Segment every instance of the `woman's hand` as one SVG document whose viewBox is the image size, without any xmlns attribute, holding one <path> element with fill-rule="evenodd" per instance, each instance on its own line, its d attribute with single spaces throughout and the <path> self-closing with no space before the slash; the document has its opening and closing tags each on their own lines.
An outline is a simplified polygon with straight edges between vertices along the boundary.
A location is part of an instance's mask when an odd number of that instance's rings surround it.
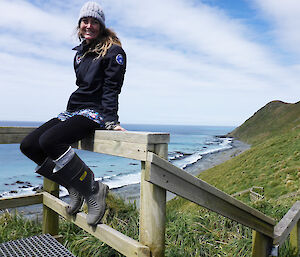
<svg viewBox="0 0 300 257">
<path fill-rule="evenodd" d="M 118 125 L 112 130 L 117 131 L 126 131 L 126 129 L 125 129 L 119 125 Z"/>
</svg>

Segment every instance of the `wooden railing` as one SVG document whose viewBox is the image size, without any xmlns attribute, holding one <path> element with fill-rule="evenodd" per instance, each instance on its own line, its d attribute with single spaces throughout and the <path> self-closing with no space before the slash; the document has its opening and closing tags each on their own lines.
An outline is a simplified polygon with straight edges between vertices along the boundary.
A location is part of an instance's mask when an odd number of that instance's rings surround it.
<svg viewBox="0 0 300 257">
<path fill-rule="evenodd" d="M 0 198 L 0 209 L 24 206 L 39 203 L 43 203 L 43 233 L 58 234 L 58 225 L 59 215 L 70 221 L 126 256 L 151 256 L 159 257 L 164 256 L 165 240 L 166 191 L 169 191 L 186 199 L 248 227 L 253 230 L 253 241 L 252 256 L 257 257 L 269 256 L 272 252 L 273 256 L 278 256 L 278 248 L 290 234 L 291 245 L 298 250 L 300 237 L 300 202 L 296 202 L 294 205 L 277 225 L 273 219 L 239 201 L 233 197 L 223 192 L 177 167 L 167 161 L 169 134 L 165 133 L 133 132 L 98 131 L 73 146 L 81 149 L 135 159 L 141 161 L 140 221 L 139 242 L 128 237 L 104 224 L 99 224 L 95 227 L 88 226 L 86 222 L 86 214 L 81 212 L 74 216 L 69 216 L 66 212 L 66 204 L 58 198 L 58 185 L 44 178 L 44 192 L 32 195 L 6 198 Z M 20 143 L 24 136 L 35 128 L 1 127 L 0 132 L 0 143 Z"/>
</svg>

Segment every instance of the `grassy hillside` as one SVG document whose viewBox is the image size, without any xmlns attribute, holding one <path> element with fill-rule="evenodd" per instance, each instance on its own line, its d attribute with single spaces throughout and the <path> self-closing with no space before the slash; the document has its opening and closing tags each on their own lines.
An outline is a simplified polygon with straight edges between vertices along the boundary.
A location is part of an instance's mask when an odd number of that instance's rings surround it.
<svg viewBox="0 0 300 257">
<path fill-rule="evenodd" d="M 259 110 L 239 127 L 229 134 L 229 135 L 240 139 L 245 142 L 253 144 L 258 143 L 279 134 L 283 133 L 299 128 L 300 124 L 300 102 L 294 103 L 295 104 L 280 102 L 282 101 L 272 101 Z"/>
<path fill-rule="evenodd" d="M 241 126 L 233 131 L 230 135 L 252 144 L 251 149 L 236 157 L 222 164 L 201 173 L 199 177 L 230 195 L 257 185 L 264 188 L 264 200 L 251 203 L 249 193 L 237 198 L 238 199 L 270 216 L 279 221 L 293 204 L 296 200 L 300 200 L 299 180 L 300 176 L 300 103 L 291 104 L 275 101 L 268 104 L 257 112 Z M 196 246 L 204 252 L 202 256 L 251 256 L 251 230 L 205 209 L 181 198 L 176 198 L 168 203 L 168 210 L 182 217 L 189 217 L 186 227 L 185 240 L 185 251 L 192 250 L 194 255 L 199 256 L 191 248 Z M 295 256 L 287 241 L 280 251 L 280 256 Z M 205 243 L 199 241 L 197 236 L 188 232 L 192 230 L 197 231 L 204 236 Z M 175 227 L 171 234 L 176 233 Z"/>
<path fill-rule="evenodd" d="M 270 138 L 262 142 L 251 147 L 251 149 L 236 157 L 226 162 L 211 169 L 204 171 L 199 177 L 209 183 L 230 194 L 255 186 L 259 186 L 264 187 L 264 194 L 267 199 L 274 199 L 289 192 L 297 191 L 299 188 L 300 166 L 300 128 L 298 128 Z"/>
</svg>

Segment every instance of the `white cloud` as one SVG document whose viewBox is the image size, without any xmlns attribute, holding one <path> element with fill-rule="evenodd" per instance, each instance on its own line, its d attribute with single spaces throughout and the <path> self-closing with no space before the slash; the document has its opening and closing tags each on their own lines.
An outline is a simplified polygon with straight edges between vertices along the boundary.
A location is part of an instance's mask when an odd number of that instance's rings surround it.
<svg viewBox="0 0 300 257">
<path fill-rule="evenodd" d="M 6 10 L 1 12 L 0 21 L 0 28 L 4 30 L 3 35 L 10 33 L 17 35 L 26 33 L 27 37 L 29 37 L 35 40 L 43 40 L 52 41 L 65 42 L 70 40 L 72 36 L 72 32 L 75 28 L 73 18 L 66 15 L 56 15 L 47 11 L 42 10 L 29 3 L 25 1 L 18 0 L 13 1 L 9 0 L 0 0 L 0 10 Z"/>
<path fill-rule="evenodd" d="M 14 56 L 12 55 L 0 53 L 0 60 L 6 64 L 0 66 L 1 82 L 0 86 L 1 94 L 1 102 L 0 115 L 1 119 L 34 120 L 34 121 L 45 120 L 56 114 L 65 108 L 69 94 L 75 89 L 74 84 L 74 77 L 72 69 L 70 66 L 59 66 L 55 64 L 45 62 L 35 59 Z"/>
<path fill-rule="evenodd" d="M 300 53 L 300 35 L 299 31 L 300 23 L 300 1 L 296 0 L 287 0 L 283 1 L 279 0 L 254 0 L 257 6 L 261 12 L 264 18 L 268 19 L 272 25 L 274 31 L 273 31 L 278 41 L 280 41 L 282 45 L 286 51 L 293 51 L 299 55 Z"/>
<path fill-rule="evenodd" d="M 144 97 L 145 106 L 150 106 L 154 108 L 153 113 L 158 113 L 159 109 L 152 104 L 150 98 L 160 102 L 155 106 L 174 105 L 169 103 L 174 99 L 175 105 L 186 112 L 197 113 L 192 110 L 198 108 L 203 111 L 193 116 L 200 122 L 213 122 L 207 117 L 213 117 L 217 120 L 224 119 L 218 108 L 227 109 L 227 119 L 231 113 L 237 113 L 232 118 L 241 122 L 252 114 L 248 106 L 252 106 L 253 110 L 260 107 L 270 100 L 279 99 L 290 101 L 297 101 L 297 87 L 300 79 L 297 71 L 286 65 L 281 65 L 268 47 L 251 40 L 252 31 L 248 31 L 246 27 L 226 16 L 217 9 L 202 6 L 198 8 L 184 5 L 184 1 L 177 1 L 158 3 L 152 1 L 147 7 L 136 1 L 122 2 L 115 1 L 112 5 L 115 9 L 114 17 L 123 10 L 121 18 L 116 21 L 126 32 L 126 28 L 142 29 L 144 34 L 155 35 L 152 40 L 148 37 L 142 38 L 137 41 L 124 33 L 124 41 L 129 51 L 129 56 L 133 59 L 128 68 L 127 81 L 131 85 L 139 81 L 143 83 L 136 83 L 136 87 L 142 87 L 145 93 L 139 95 Z M 160 92 L 151 98 L 151 91 Z M 155 12 L 158 5 L 161 12 Z M 187 106 L 191 107 L 191 102 L 195 108 L 184 108 Z M 246 112 L 241 116 L 241 108 Z M 218 102 L 209 105 L 217 98 Z M 169 48 L 172 44 L 179 47 Z M 165 99 L 169 93 L 170 99 Z M 172 96 L 178 95 L 177 100 Z M 185 122 L 192 122 L 188 118 Z M 170 107 L 169 114 L 173 113 Z M 240 102 L 237 98 L 244 99 Z M 176 17 L 174 22 L 172 16 Z"/>
<path fill-rule="evenodd" d="M 191 3 L 192 1 L 175 0 L 163 1 L 154 0 L 146 3 L 141 1 L 133 0 L 124 2 L 107 0 L 108 4 L 114 7 L 113 17 L 117 17 L 118 24 L 123 28 L 138 28 L 147 32 L 159 36 L 154 38 L 156 43 L 164 44 L 166 40 L 170 44 L 179 46 L 187 51 L 195 52 L 211 62 L 218 63 L 251 70 L 257 70 L 257 66 L 263 65 L 267 66 L 273 64 L 268 62 L 269 55 L 267 49 L 249 40 L 250 32 L 238 21 L 232 20 L 219 10 L 203 5 L 195 7 Z M 122 17 L 119 19 L 121 13 Z"/>
<path fill-rule="evenodd" d="M 300 81 L 299 64 L 280 63 L 275 51 L 268 45 L 264 45 L 255 40 L 261 36 L 241 22 L 228 16 L 225 10 L 208 6 L 192 0 L 139 1 L 102 0 L 108 25 L 113 27 L 121 38 L 128 57 L 128 65 L 124 85 L 120 99 L 120 120 L 125 123 L 165 123 L 223 125 L 238 125 L 269 101 L 276 99 L 291 102 L 299 101 L 298 85 Z M 1 52 L 0 74 L 5 82 L 0 85 L 5 100 L 0 106 L 11 106 L 17 110 L 19 120 L 44 120 L 64 109 L 69 95 L 75 88 L 72 67 L 72 57 L 74 53 L 70 50 L 75 43 L 71 37 L 77 18 L 79 7 L 84 1 L 62 1 L 39 2 L 42 6 L 36 6 L 25 1 L 13 1 L 1 0 L 0 7 L 9 11 L 0 17 L 0 42 Z M 7 30 L 12 19 L 21 25 Z M 1 112 L 0 119 L 11 119 L 5 110 Z M 15 89 L 14 93 L 6 88 Z M 11 104 L 11 99 L 17 103 Z"/>
</svg>

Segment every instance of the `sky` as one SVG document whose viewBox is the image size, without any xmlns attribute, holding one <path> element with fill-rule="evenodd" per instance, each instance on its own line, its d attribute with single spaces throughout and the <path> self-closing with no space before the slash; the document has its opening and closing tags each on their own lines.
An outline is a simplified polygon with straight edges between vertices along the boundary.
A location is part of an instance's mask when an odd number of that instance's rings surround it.
<svg viewBox="0 0 300 257">
<path fill-rule="evenodd" d="M 127 69 L 119 101 L 119 114 L 121 124 L 164 124 L 238 126 L 269 102 L 275 100 L 293 103 L 300 101 L 300 0 L 294 0 L 140 0 L 99 0 L 106 17 L 106 25 L 116 32 L 127 55 Z M 0 109 L 0 120 L 37 121 L 46 121 L 65 110 L 68 99 L 71 93 L 76 90 L 72 48 L 79 44 L 75 34 L 79 11 L 85 1 L 77 0 L 0 0 L 0 90 L 1 94 Z"/>
</svg>

